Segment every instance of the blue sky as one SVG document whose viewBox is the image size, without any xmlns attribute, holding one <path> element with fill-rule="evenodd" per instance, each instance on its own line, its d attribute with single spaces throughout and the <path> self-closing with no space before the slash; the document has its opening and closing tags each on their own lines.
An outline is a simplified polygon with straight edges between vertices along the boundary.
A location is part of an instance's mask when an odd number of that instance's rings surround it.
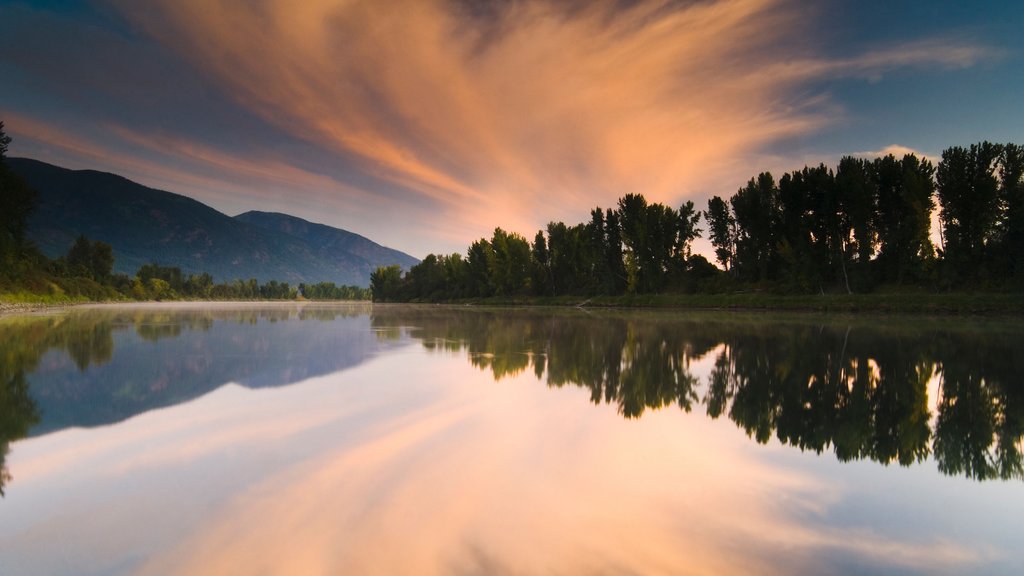
<svg viewBox="0 0 1024 576">
<path fill-rule="evenodd" d="M 689 199 L 701 207 L 712 194 L 728 197 L 759 171 L 783 172 L 822 162 L 834 165 L 842 155 L 911 150 L 935 158 L 948 146 L 1024 140 L 1024 2 L 885 2 L 746 0 L 576 2 L 455 0 L 314 0 L 298 3 L 281 0 L 118 0 L 31 2 L 0 1 L 0 116 L 13 139 L 10 153 L 66 166 L 112 171 L 154 187 L 192 196 L 231 215 L 248 210 L 282 211 L 359 233 L 419 257 L 431 252 L 459 252 L 498 226 L 530 237 L 550 220 L 584 221 L 594 206 L 607 207 L 630 191 L 676 206 Z"/>
</svg>

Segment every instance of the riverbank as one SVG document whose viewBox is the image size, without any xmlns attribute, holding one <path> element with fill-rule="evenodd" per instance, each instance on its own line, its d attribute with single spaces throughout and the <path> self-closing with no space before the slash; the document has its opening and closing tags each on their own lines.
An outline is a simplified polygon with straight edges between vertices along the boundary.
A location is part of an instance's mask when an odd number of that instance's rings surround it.
<svg viewBox="0 0 1024 576">
<path fill-rule="evenodd" d="M 494 297 L 482 299 L 466 299 L 439 303 L 454 305 L 518 306 L 598 308 L 697 309 L 702 310 L 811 312 L 815 313 L 905 315 L 1024 316 L 1024 294 L 1004 293 L 919 293 L 909 292 L 870 294 L 852 294 L 784 295 L 755 292 L 724 294 L 658 294 L 584 297 L 578 296 L 538 297 Z M 46 301 L 11 301 L 0 297 L 0 315 L 45 312 L 64 309 L 74 306 L 99 303 L 86 300 Z M 125 300 L 124 304 L 136 304 L 141 302 Z M 165 305 L 187 301 L 165 301 Z M 233 302 L 271 302 L 246 300 Z"/>
<path fill-rule="evenodd" d="M 62 303 L 56 304 L 52 303 L 30 302 L 10 302 L 0 301 L 0 316 L 46 312 L 50 312 L 65 309 L 77 304 L 75 303 Z"/>
<path fill-rule="evenodd" d="M 906 292 L 855 294 L 782 295 L 758 292 L 723 294 L 659 294 L 581 297 L 577 296 L 492 298 L 454 301 L 450 304 L 513 306 L 568 306 L 586 308 L 642 308 L 756 311 L 780 311 L 855 314 L 859 313 L 891 315 L 897 314 L 920 315 L 1024 316 L 1024 293 L 928 293 Z"/>
</svg>

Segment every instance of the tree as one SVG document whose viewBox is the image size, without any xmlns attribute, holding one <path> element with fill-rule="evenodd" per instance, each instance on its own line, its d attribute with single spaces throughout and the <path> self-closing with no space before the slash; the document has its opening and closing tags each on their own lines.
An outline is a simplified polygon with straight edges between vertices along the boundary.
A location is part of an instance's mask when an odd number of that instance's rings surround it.
<svg viewBox="0 0 1024 576">
<path fill-rule="evenodd" d="M 801 172 L 810 197 L 810 217 L 811 245 L 810 254 L 815 276 L 822 282 L 829 282 L 841 285 L 849 294 L 850 288 L 847 266 L 848 261 L 846 245 L 850 235 L 849 222 L 842 211 L 834 174 L 831 169 L 820 163 L 818 167 L 811 168 L 805 167 Z"/>
<path fill-rule="evenodd" d="M 756 179 L 752 179 L 730 199 L 737 229 L 735 265 L 740 275 L 750 280 L 759 281 L 769 280 L 775 276 L 775 260 L 779 214 L 779 192 L 771 172 L 760 173 Z"/>
<path fill-rule="evenodd" d="M 400 290 L 402 283 L 402 273 L 399 265 L 392 265 L 385 267 L 378 267 L 371 275 L 370 280 L 372 299 L 377 302 L 386 302 L 395 301 L 400 299 Z"/>
<path fill-rule="evenodd" d="M 642 195 L 628 194 L 618 200 L 618 213 L 621 229 L 628 282 L 627 289 L 632 292 L 643 292 L 648 284 L 647 278 L 643 276 L 644 270 L 642 263 L 649 261 L 650 257 L 649 239 L 646 220 L 647 212 L 647 201 Z"/>
<path fill-rule="evenodd" d="M 408 292 L 408 299 L 433 301 L 444 297 L 446 293 L 445 271 L 443 264 L 436 255 L 430 254 L 411 268 L 405 278 Z"/>
<path fill-rule="evenodd" d="M 447 298 L 458 298 L 463 297 L 467 294 L 468 272 L 466 262 L 459 253 L 453 253 L 442 258 L 442 265 L 444 273 Z"/>
<path fill-rule="evenodd" d="M 873 165 L 870 161 L 846 156 L 841 159 L 835 174 L 836 195 L 839 209 L 845 220 L 845 229 L 849 231 L 850 236 L 846 238 L 846 252 L 853 253 L 844 257 L 854 259 L 854 284 L 862 288 L 869 286 L 868 267 L 875 250 L 875 240 L 874 217 L 877 201 L 873 179 Z"/>
<path fill-rule="evenodd" d="M 550 222 L 547 227 L 551 285 L 552 294 L 560 295 L 565 294 L 576 294 L 582 292 L 588 280 L 586 276 L 588 269 L 587 257 L 588 247 L 586 226 L 582 224 L 570 227 L 561 222 Z"/>
<path fill-rule="evenodd" d="M 684 261 L 688 262 L 691 256 L 691 245 L 693 240 L 700 238 L 702 233 L 699 227 L 698 228 L 701 213 L 695 209 L 695 204 L 691 201 L 686 201 L 680 208 L 678 212 L 679 216 L 679 231 L 678 235 L 679 249 Z"/>
<path fill-rule="evenodd" d="M 95 241 L 92 243 L 89 263 L 89 269 L 91 277 L 98 282 L 106 284 L 109 280 L 113 269 L 114 261 L 114 257 L 111 245 L 100 241 Z"/>
<path fill-rule="evenodd" d="M 1018 282 L 1024 279 L 1024 147 L 1012 143 L 1004 144 L 999 161 L 1000 200 L 1002 204 L 1001 233 L 1001 243 L 1005 274 L 1009 277 L 1015 277 Z"/>
<path fill-rule="evenodd" d="M 467 255 L 467 295 L 471 297 L 486 297 L 492 295 L 489 275 L 489 264 L 493 250 L 489 241 L 482 238 L 470 246 Z"/>
<path fill-rule="evenodd" d="M 80 235 L 68 251 L 65 258 L 68 274 L 73 277 L 87 277 L 90 275 L 91 261 L 91 243 L 84 235 Z"/>
<path fill-rule="evenodd" d="M 589 292 L 604 292 L 609 284 L 611 271 L 607 259 L 605 258 L 607 237 L 607 232 L 604 212 L 602 208 L 596 207 L 591 212 L 591 220 L 587 227 L 588 244 L 586 254 L 586 263 L 589 268 L 588 281 L 583 282 Z"/>
<path fill-rule="evenodd" d="M 2 163 L 4 158 L 6 158 L 8 147 L 12 140 L 12 138 L 5 133 L 3 121 L 0 121 L 0 163 Z"/>
<path fill-rule="evenodd" d="M 4 132 L 3 122 L 0 120 L 0 262 L 5 270 L 11 270 L 16 259 L 20 258 L 26 247 L 25 235 L 28 218 L 34 207 L 36 192 L 19 176 L 8 169 L 5 160 L 11 138 Z"/>
<path fill-rule="evenodd" d="M 985 259 L 987 244 L 995 231 L 1000 209 L 998 181 L 996 177 L 996 164 L 1001 152 L 1001 146 L 986 142 L 964 147 L 952 147 L 943 151 L 937 174 L 938 194 L 941 207 L 940 218 L 943 227 L 944 247 L 947 274 L 955 280 L 958 275 L 967 280 L 976 279 Z"/>
<path fill-rule="evenodd" d="M 621 229 L 617 212 L 608 207 L 605 216 L 605 228 L 606 238 L 604 258 L 607 264 L 609 276 L 605 290 L 606 294 L 616 295 L 624 293 L 627 286 L 627 275 L 623 258 Z"/>
<path fill-rule="evenodd" d="M 715 196 L 708 201 L 708 210 L 703 213 L 709 228 L 709 238 L 715 249 L 716 258 L 727 272 L 731 270 L 734 259 L 736 229 L 735 220 L 727 203 L 720 196 Z"/>
<path fill-rule="evenodd" d="M 550 294 L 550 267 L 548 250 L 543 230 L 538 230 L 535 236 L 531 251 L 532 267 L 532 284 L 533 293 L 541 296 Z"/>
<path fill-rule="evenodd" d="M 493 294 L 501 296 L 515 295 L 524 293 L 529 289 L 530 271 L 530 245 L 521 235 L 514 233 L 509 233 L 497 227 L 490 242 L 492 249 L 488 254 L 488 274 Z"/>
<path fill-rule="evenodd" d="M 808 291 L 820 284 L 819 269 L 820 261 L 814 251 L 816 219 L 814 214 L 816 190 L 809 170 L 806 166 L 802 171 L 796 171 L 783 175 L 779 182 L 778 191 L 779 211 L 775 234 L 778 258 L 785 271 L 784 278 L 804 291 Z M 817 230 L 819 238 L 821 231 Z"/>
<path fill-rule="evenodd" d="M 891 154 L 875 160 L 873 169 L 877 198 L 877 207 L 874 227 L 877 232 L 879 245 L 878 263 L 884 280 L 900 284 L 909 279 L 920 279 L 926 261 L 932 258 L 934 252 L 929 238 L 930 216 L 934 203 L 932 198 L 934 189 L 933 178 L 935 170 L 930 162 L 909 154 L 898 160 Z"/>
</svg>

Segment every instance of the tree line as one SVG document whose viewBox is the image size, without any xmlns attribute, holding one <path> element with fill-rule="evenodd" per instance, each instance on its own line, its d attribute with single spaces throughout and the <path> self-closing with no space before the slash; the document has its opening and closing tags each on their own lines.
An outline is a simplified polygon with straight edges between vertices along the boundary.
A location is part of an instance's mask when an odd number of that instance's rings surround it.
<svg viewBox="0 0 1024 576">
<path fill-rule="evenodd" d="M 379 301 L 434 301 L 487 297 L 637 294 L 667 292 L 721 292 L 754 288 L 786 292 L 869 292 L 884 286 L 914 286 L 935 290 L 1019 290 L 1024 284 L 1024 151 L 1018 145 L 985 143 L 944 149 L 938 166 L 914 154 L 867 159 L 845 156 L 834 169 L 822 164 L 788 173 L 776 180 L 770 172 L 760 173 L 728 199 L 713 196 L 701 212 L 689 201 L 677 208 L 649 202 L 640 194 L 623 195 L 614 208 L 593 208 L 589 221 L 571 226 L 553 221 L 530 240 L 497 227 L 491 238 L 478 239 L 463 254 L 429 255 L 405 274 L 396 266 L 377 269 L 371 277 L 373 299 Z M 706 233 L 720 268 L 691 251 L 692 242 Z M 931 240 L 931 217 L 936 208 L 940 225 L 938 247 Z"/>
<path fill-rule="evenodd" d="M 262 283 L 253 277 L 247 280 L 237 279 L 229 282 L 215 283 L 209 273 L 185 273 L 178 267 L 150 263 L 142 265 L 134 276 L 113 273 L 114 255 L 110 245 L 100 241 L 91 241 L 81 234 L 65 255 L 52 260 L 37 256 L 48 274 L 43 278 L 50 282 L 49 291 L 61 291 L 65 296 L 83 296 L 92 300 L 115 300 L 126 299 L 142 301 L 199 300 L 370 300 L 370 289 L 355 286 L 337 285 L 332 282 L 301 283 L 296 286 L 274 280 Z"/>
<path fill-rule="evenodd" d="M 697 226 L 700 215 L 692 202 L 686 202 L 678 209 L 659 203 L 649 203 L 641 194 L 628 194 L 619 200 L 616 209 L 593 208 L 590 221 L 570 226 L 562 222 L 550 222 L 545 230 L 537 231 L 532 243 L 520 235 L 496 228 L 491 238 L 482 238 L 470 245 L 465 258 L 456 253 L 445 256 L 430 255 L 403 275 L 397 266 L 379 268 L 371 276 L 371 290 L 376 301 L 431 301 L 464 298 L 524 296 L 553 296 L 571 294 L 599 294 L 648 293 L 674 289 L 686 289 L 692 282 L 716 274 L 716 268 L 701 256 L 691 254 L 691 244 L 701 233 Z"/>
<path fill-rule="evenodd" d="M 254 278 L 215 283 L 209 273 L 186 274 L 179 268 L 152 263 L 141 266 L 134 276 L 114 273 L 115 254 L 110 244 L 79 236 L 65 255 L 51 259 L 40 252 L 26 237 L 27 222 L 35 202 L 36 192 L 19 176 L 8 168 L 4 160 L 11 140 L 0 120 L 0 293 L 26 291 L 32 294 L 58 298 L 86 298 L 92 300 L 166 300 L 189 299 L 222 300 L 294 300 L 300 298 L 312 300 L 370 300 L 370 290 L 358 286 L 336 285 L 332 282 L 302 283 L 296 286 L 274 280 L 261 284 Z"/>
</svg>

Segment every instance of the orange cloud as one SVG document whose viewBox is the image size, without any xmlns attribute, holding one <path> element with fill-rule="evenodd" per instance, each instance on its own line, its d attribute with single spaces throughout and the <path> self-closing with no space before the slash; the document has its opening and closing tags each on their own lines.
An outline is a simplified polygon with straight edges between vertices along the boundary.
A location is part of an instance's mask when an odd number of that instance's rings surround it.
<svg viewBox="0 0 1024 576">
<path fill-rule="evenodd" d="M 804 4 L 772 0 L 721 0 L 680 5 L 663 0 L 641 1 L 626 10 L 612 2 L 590 2 L 568 8 L 557 2 L 532 1 L 502 4 L 488 17 L 468 15 L 453 2 L 409 0 L 387 2 L 340 0 L 239 2 L 235 0 L 166 0 L 142 12 L 134 3 L 120 2 L 126 14 L 155 37 L 182 52 L 241 104 L 288 133 L 358 160 L 365 171 L 412 190 L 438 204 L 447 229 L 471 237 L 497 225 L 528 232 L 552 218 L 583 219 L 589 206 L 612 204 L 622 193 L 641 192 L 655 200 L 675 203 L 735 180 L 737 164 L 771 141 L 816 131 L 841 112 L 823 95 L 801 95 L 807 82 L 829 77 L 869 77 L 901 66 L 967 66 L 987 55 L 986 51 L 953 42 L 922 41 L 842 59 L 817 58 L 798 32 L 809 18 Z M 758 168 L 741 164 L 744 175 Z"/>
</svg>

